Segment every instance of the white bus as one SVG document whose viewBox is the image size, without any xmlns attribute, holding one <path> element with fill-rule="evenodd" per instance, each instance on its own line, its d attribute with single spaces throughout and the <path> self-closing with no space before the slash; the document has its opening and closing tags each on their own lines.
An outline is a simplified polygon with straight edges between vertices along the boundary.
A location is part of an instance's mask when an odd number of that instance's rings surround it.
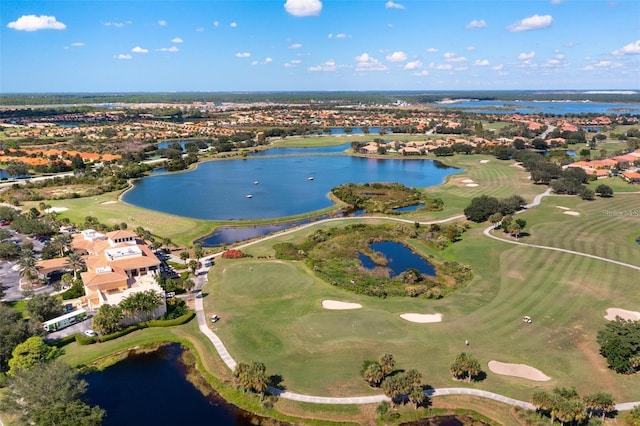
<svg viewBox="0 0 640 426">
<path fill-rule="evenodd" d="M 63 315 L 44 322 L 43 327 L 46 331 L 51 332 L 56 331 L 84 320 L 87 318 L 87 311 L 83 309 L 79 309 Z"/>
</svg>

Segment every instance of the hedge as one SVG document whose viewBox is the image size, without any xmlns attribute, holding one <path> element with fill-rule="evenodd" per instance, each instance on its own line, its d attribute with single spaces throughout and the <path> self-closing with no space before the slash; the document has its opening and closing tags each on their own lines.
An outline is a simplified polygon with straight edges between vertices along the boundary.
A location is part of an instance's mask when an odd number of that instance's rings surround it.
<svg viewBox="0 0 640 426">
<path fill-rule="evenodd" d="M 147 326 L 152 327 L 167 327 L 185 324 L 195 317 L 196 313 L 194 311 L 190 311 L 185 314 L 177 318 L 169 320 L 152 320 L 147 323 Z"/>
<path fill-rule="evenodd" d="M 87 345 L 96 343 L 98 341 L 98 337 L 96 336 L 85 336 L 79 333 L 75 335 L 75 341 L 79 343 L 81 345 Z"/>
<path fill-rule="evenodd" d="M 197 315 L 194 311 L 189 311 L 188 313 L 180 317 L 170 320 L 153 320 L 132 325 L 122 330 L 109 334 L 100 336 L 99 341 L 104 342 L 109 341 L 125 335 L 137 330 L 149 327 L 167 327 L 181 325 L 187 323 Z"/>
<path fill-rule="evenodd" d="M 56 347 L 59 348 L 63 347 L 72 342 L 76 341 L 76 334 L 71 334 L 73 335 L 66 336 L 52 342 L 51 341 L 51 345 Z"/>
</svg>

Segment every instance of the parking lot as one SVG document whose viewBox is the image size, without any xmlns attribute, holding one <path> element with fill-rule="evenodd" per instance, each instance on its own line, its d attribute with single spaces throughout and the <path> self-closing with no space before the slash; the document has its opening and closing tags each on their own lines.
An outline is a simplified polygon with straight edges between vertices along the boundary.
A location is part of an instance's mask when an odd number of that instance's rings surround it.
<svg viewBox="0 0 640 426">
<path fill-rule="evenodd" d="M 17 259 L 15 260 L 4 260 L 0 261 L 0 282 L 5 293 L 5 297 L 1 300 L 6 301 L 16 301 L 22 299 L 22 294 L 19 287 L 20 278 L 20 273 Z M 18 233 L 8 227 L 3 227 L 12 233 L 10 240 L 19 245 L 26 240 L 31 241 L 37 257 L 38 258 L 43 246 L 43 242 L 31 238 L 23 234 Z M 35 293 L 50 292 L 53 290 L 50 286 L 46 286 L 36 290 Z"/>
</svg>

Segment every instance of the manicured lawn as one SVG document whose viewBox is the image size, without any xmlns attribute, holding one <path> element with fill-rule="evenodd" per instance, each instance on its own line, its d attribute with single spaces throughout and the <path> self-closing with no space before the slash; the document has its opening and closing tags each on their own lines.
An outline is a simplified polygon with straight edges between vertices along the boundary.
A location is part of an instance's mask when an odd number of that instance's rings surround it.
<svg viewBox="0 0 640 426">
<path fill-rule="evenodd" d="M 118 193 L 110 193 L 98 196 L 64 200 L 52 200 L 46 202 L 54 207 L 65 207 L 69 210 L 60 213 L 58 217 L 68 217 L 73 223 L 83 223 L 87 216 L 95 217 L 102 223 L 113 225 L 125 222 L 130 230 L 140 226 L 151 231 L 153 235 L 163 238 L 170 238 L 175 244 L 183 246 L 190 246 L 193 240 L 210 232 L 214 227 L 216 223 L 171 215 L 130 205 L 118 200 Z M 39 203 L 24 203 L 28 207 L 35 206 Z"/>
<path fill-rule="evenodd" d="M 262 360 L 270 371 L 283 375 L 286 388 L 297 392 L 333 396 L 363 395 L 379 392 L 369 388 L 359 376 L 361 361 L 375 358 L 386 352 L 394 354 L 400 368 L 416 368 L 422 372 L 425 382 L 435 387 L 468 386 L 485 389 L 527 400 L 535 389 L 551 389 L 555 386 L 575 386 L 581 394 L 603 389 L 613 393 L 619 401 L 640 400 L 640 389 L 635 376 L 619 376 L 608 370 L 595 342 L 596 333 L 605 323 L 604 317 L 607 306 L 634 310 L 640 303 L 640 294 L 635 290 L 637 271 L 583 257 L 509 245 L 487 239 L 480 233 L 485 225 L 474 225 L 461 241 L 441 254 L 472 266 L 475 280 L 463 290 L 442 300 L 420 300 L 405 298 L 378 299 L 347 293 L 320 281 L 301 263 L 256 258 L 269 255 L 269 241 L 244 250 L 257 257 L 231 261 L 220 260 L 211 273 L 209 289 L 212 297 L 206 300 L 205 309 L 219 314 L 224 320 L 214 326 L 236 361 Z M 488 376 L 483 382 L 469 384 L 452 381 L 447 368 L 460 351 L 470 351 L 479 359 Z M 553 379 L 547 382 L 534 382 L 523 379 L 496 375 L 487 370 L 489 360 L 533 365 Z M 443 323 L 421 324 L 405 322 L 399 313 L 443 313 Z M 324 310 L 320 304 L 324 298 L 363 304 L 363 309 L 344 311 Z M 533 235 L 540 229 L 555 224 L 554 215 L 547 218 L 543 205 L 540 223 L 534 222 L 535 211 L 529 212 Z M 609 240 L 609 227 L 594 227 L 587 247 Z M 560 214 L 563 225 L 576 231 L 576 218 Z M 522 315 L 531 315 L 534 324 L 523 324 Z M 630 257 L 629 248 L 618 251 L 622 258 Z M 282 238 L 295 241 L 297 233 Z M 465 339 L 470 340 L 470 346 L 464 346 Z M 566 201 L 579 199 L 566 197 Z"/>
</svg>

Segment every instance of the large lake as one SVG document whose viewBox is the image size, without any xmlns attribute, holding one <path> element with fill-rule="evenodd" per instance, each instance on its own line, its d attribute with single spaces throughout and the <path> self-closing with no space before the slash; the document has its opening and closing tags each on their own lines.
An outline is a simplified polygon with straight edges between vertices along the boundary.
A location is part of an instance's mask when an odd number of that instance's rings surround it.
<svg viewBox="0 0 640 426">
<path fill-rule="evenodd" d="M 244 220 L 269 219 L 306 214 L 333 206 L 328 196 L 331 189 L 343 183 L 399 182 L 409 187 L 426 187 L 442 183 L 447 175 L 461 171 L 430 160 L 406 159 L 378 159 L 336 155 L 292 155 L 277 157 L 237 159 L 205 162 L 200 164 L 194 171 L 149 176 L 138 181 L 133 188 L 123 195 L 123 201 L 137 206 L 180 216 L 209 220 Z M 328 153 L 345 150 L 348 145 L 344 145 L 341 149 L 334 147 L 314 150 L 314 154 Z M 301 154 L 298 149 L 273 151 L 279 154 Z"/>
<path fill-rule="evenodd" d="M 462 110 L 466 112 L 481 113 L 506 114 L 520 113 L 521 114 L 539 114 L 539 113 L 560 115 L 589 113 L 600 114 L 620 114 L 629 113 L 636 114 L 640 113 L 640 104 L 634 103 L 614 103 L 592 102 L 566 101 L 510 101 L 488 100 L 461 100 L 463 101 L 441 104 L 435 104 L 435 108 L 442 108 Z"/>
</svg>

